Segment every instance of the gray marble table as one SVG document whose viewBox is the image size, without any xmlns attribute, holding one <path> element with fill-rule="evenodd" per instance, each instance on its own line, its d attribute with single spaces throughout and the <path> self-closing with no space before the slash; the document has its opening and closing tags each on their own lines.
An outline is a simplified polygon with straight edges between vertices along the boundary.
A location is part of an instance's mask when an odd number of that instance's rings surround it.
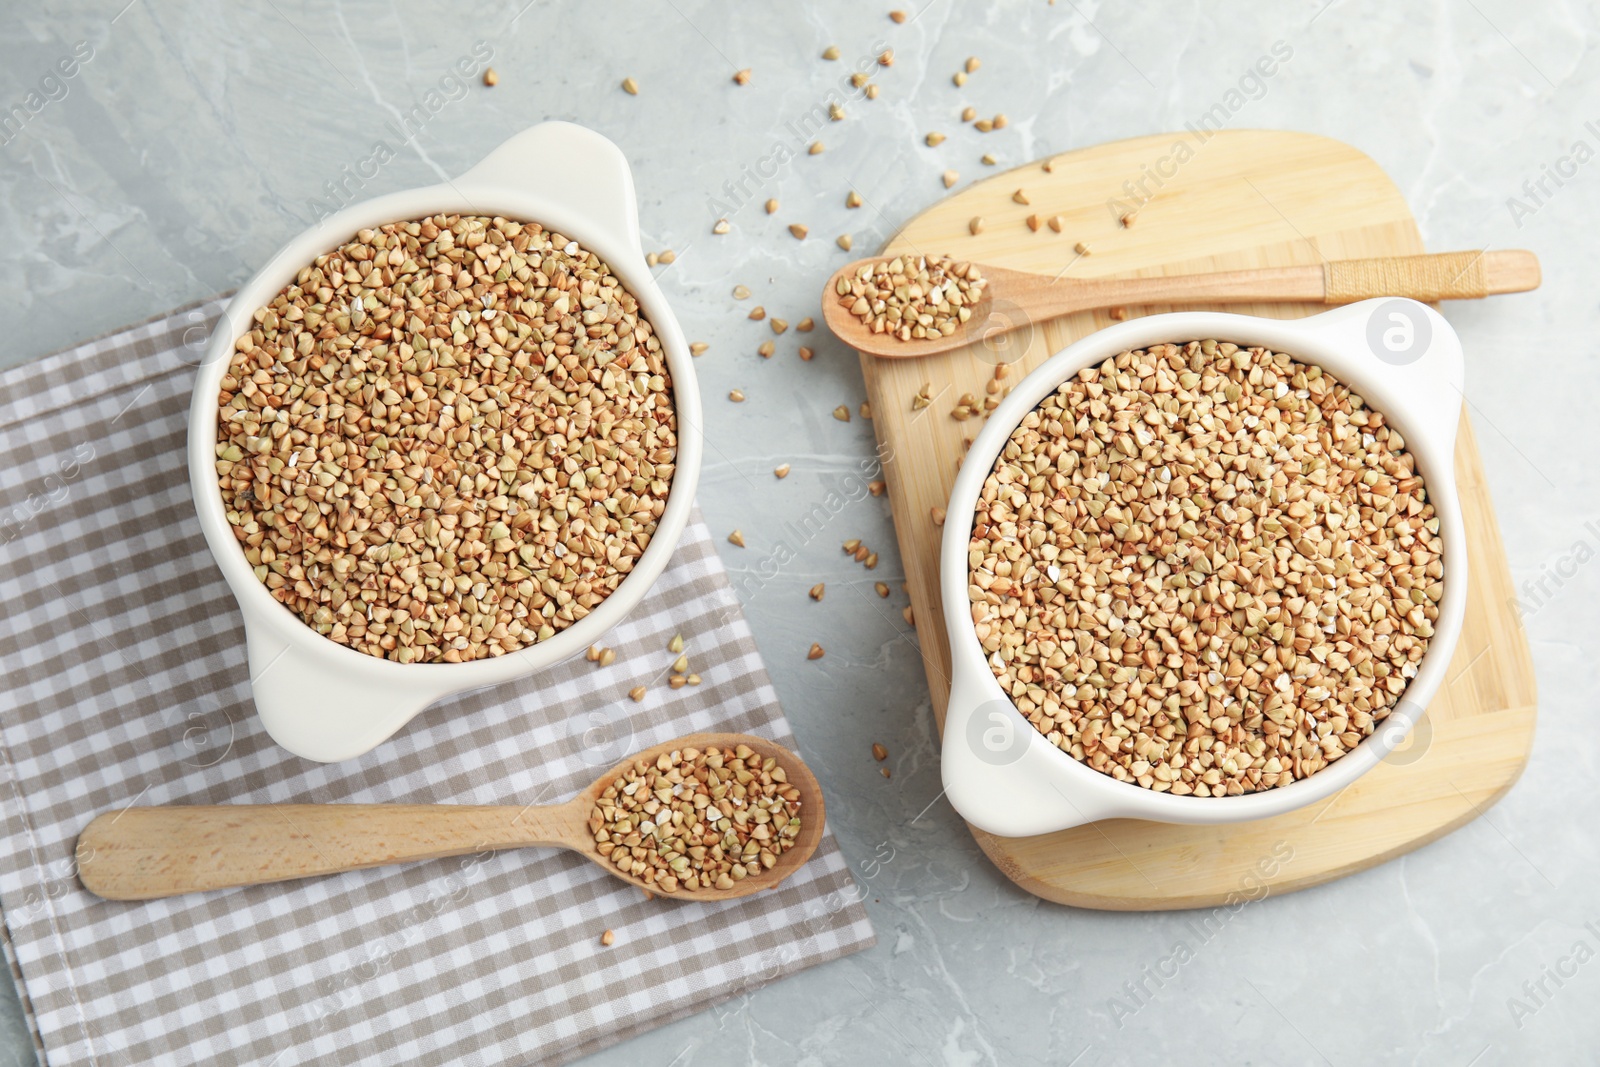
<svg viewBox="0 0 1600 1067">
<path fill-rule="evenodd" d="M 712 345 L 699 364 L 710 417 L 701 505 L 715 529 L 741 528 L 756 549 L 872 452 L 871 426 L 829 415 L 864 398 L 856 359 L 819 330 L 814 361 L 800 362 L 792 332 L 769 362 L 754 351 L 768 333 L 729 298 L 735 282 L 791 321 L 816 312 L 819 282 L 840 257 L 828 238 L 847 229 L 866 250 L 941 195 L 945 166 L 973 176 L 986 149 L 1006 164 L 1097 142 L 1182 127 L 1279 40 L 1293 55 L 1235 124 L 1314 131 L 1358 145 L 1396 178 L 1433 249 L 1529 246 L 1542 256 L 1546 283 L 1537 293 L 1445 309 L 1467 346 L 1468 395 L 1532 642 L 1543 702 L 1539 737 L 1526 775 L 1499 807 L 1446 839 L 1361 875 L 1247 907 L 1129 1017 L 1110 1001 L 1192 933 L 1183 914 L 1106 914 L 1049 906 L 1017 890 L 985 862 L 940 792 L 935 731 L 917 647 L 898 635 L 899 591 L 882 615 L 842 588 L 866 573 L 842 566 L 837 541 L 861 536 L 883 552 L 877 576 L 895 582 L 900 571 L 886 502 L 871 497 L 853 505 L 745 605 L 801 744 L 830 788 L 832 825 L 866 889 L 877 948 L 756 992 L 721 1014 L 683 1020 L 594 1057 L 602 1064 L 916 1063 L 1568 1064 L 1595 1062 L 1600 1033 L 1599 915 L 1600 738 L 1593 723 L 1600 655 L 1590 598 L 1600 594 L 1600 492 L 1590 410 L 1600 385 L 1593 255 L 1600 210 L 1600 107 L 1596 6 L 1481 1 L 1299 0 L 1283 4 L 928 3 L 896 26 L 883 3 L 568 2 L 308 4 L 50 0 L 0 14 L 0 107 L 22 106 L 0 134 L 0 359 L 10 365 L 238 284 L 324 201 L 421 185 L 460 171 L 509 134 L 545 118 L 574 119 L 614 138 L 635 167 L 647 248 L 677 252 L 660 278 L 689 335 Z M 760 163 L 839 76 L 822 48 L 863 56 L 880 41 L 895 48 L 880 93 L 822 131 L 826 154 L 773 167 Z M 17 1064 L 34 1058 L 10 988 L 0 994 L 0 1049 Z M 492 48 L 498 87 L 449 83 L 449 67 L 476 47 Z M 955 120 L 963 101 L 1011 122 L 982 140 Z M 713 238 L 709 225 L 743 182 L 732 235 Z M 984 66 L 960 93 L 949 77 L 970 54 Z M 879 740 L 892 751 L 893 780 L 882 779 L 868 749 Z M 723 546 L 735 577 L 758 553 Z M 823 579 L 841 588 L 819 606 L 804 591 Z M 780 225 L 798 218 L 816 235 L 797 244 Z M 859 187 L 871 207 L 847 213 L 846 186 Z M 73 77 L 43 81 L 76 48 Z M 930 129 L 953 135 L 937 152 L 920 147 Z M 820 664 L 804 659 L 814 639 L 830 649 Z"/>
</svg>

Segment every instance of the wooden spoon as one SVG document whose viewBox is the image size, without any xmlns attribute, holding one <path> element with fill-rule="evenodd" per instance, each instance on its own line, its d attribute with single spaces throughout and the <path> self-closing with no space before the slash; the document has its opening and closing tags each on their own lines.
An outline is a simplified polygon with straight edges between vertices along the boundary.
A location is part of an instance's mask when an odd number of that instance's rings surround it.
<svg viewBox="0 0 1600 1067">
<path fill-rule="evenodd" d="M 821 838 L 825 817 L 824 800 L 816 777 L 797 755 L 770 740 L 743 734 L 710 733 L 687 736 L 644 750 L 615 766 L 567 803 L 547 806 L 519 806 L 314 804 L 133 807 L 94 818 L 77 842 L 79 877 L 89 892 L 113 900 L 146 900 L 186 893 L 310 877 L 384 865 L 522 847 L 557 847 L 575 850 L 629 884 L 672 899 L 715 901 L 745 896 L 777 885 L 810 857 Z M 587 822 L 601 792 L 640 758 L 654 762 L 661 754 L 688 747 L 734 749 L 740 744 L 777 761 L 800 794 L 801 828 L 791 847 L 779 855 L 774 868 L 754 870 L 730 890 L 682 889 L 669 893 L 620 870 L 599 852 Z"/>
<path fill-rule="evenodd" d="M 876 333 L 842 301 L 836 287 L 840 279 L 852 279 L 860 266 L 885 261 L 885 257 L 855 261 L 835 272 L 823 294 L 824 318 L 837 337 L 858 351 L 888 358 L 921 357 L 977 343 L 998 345 L 1008 332 L 1066 314 L 1130 305 L 1277 302 L 1349 303 L 1377 296 L 1408 297 L 1424 301 L 1476 298 L 1537 288 L 1541 277 L 1538 260 L 1530 251 L 1508 250 L 1333 261 L 1321 264 L 1170 276 L 1077 278 L 1036 274 L 977 264 L 987 283 L 967 323 L 952 334 L 903 342 L 888 332 Z"/>
</svg>

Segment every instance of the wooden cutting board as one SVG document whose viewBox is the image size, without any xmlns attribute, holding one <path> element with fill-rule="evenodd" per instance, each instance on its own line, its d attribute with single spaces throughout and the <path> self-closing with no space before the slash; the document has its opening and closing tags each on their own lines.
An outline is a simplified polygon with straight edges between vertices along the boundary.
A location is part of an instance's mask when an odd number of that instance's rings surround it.
<svg viewBox="0 0 1600 1067">
<path fill-rule="evenodd" d="M 1526 764 L 1536 718 L 1534 673 L 1475 440 L 1464 411 L 1455 465 L 1468 534 L 1471 587 L 1464 630 L 1445 683 L 1414 735 L 1389 759 L 1329 801 L 1284 816 L 1233 826 L 1187 827 L 1117 819 L 1032 838 L 1001 838 L 972 829 L 985 854 L 1018 886 L 1044 899 L 1089 908 L 1128 910 L 1209 907 L 1319 884 L 1408 852 L 1472 820 L 1507 792 Z M 1405 199 L 1375 162 L 1346 144 L 1311 135 L 1273 131 L 1220 131 L 1201 142 L 1193 133 L 1155 135 L 1066 153 L 979 181 L 916 217 L 885 246 L 884 253 L 943 253 L 1015 269 L 1073 276 L 1153 275 L 1321 262 L 1326 259 L 1412 254 L 1425 251 Z M 877 434 L 888 460 L 886 477 L 936 717 L 942 726 L 949 689 L 949 659 L 938 595 L 938 529 L 929 510 L 946 503 L 965 441 L 977 433 L 979 420 L 957 422 L 950 414 L 963 392 L 983 397 L 998 357 L 975 347 L 914 361 L 861 358 Z M 1060 349 L 1113 321 L 1108 313 L 1080 314 L 1032 326 L 1005 383 L 1013 383 Z M 1319 305 L 1235 305 L 1227 310 L 1287 319 L 1326 310 Z M 1062 232 L 1030 230 L 1024 220 L 1032 213 L 1063 218 Z M 916 411 L 911 401 L 929 383 L 934 402 Z M 1190 308 L 1126 308 L 1130 316 Z M 1122 226 L 1118 217 L 1137 204 L 1133 226 Z M 985 220 L 978 236 L 968 231 L 974 216 Z M 1020 188 L 1030 204 L 1013 201 Z"/>
</svg>

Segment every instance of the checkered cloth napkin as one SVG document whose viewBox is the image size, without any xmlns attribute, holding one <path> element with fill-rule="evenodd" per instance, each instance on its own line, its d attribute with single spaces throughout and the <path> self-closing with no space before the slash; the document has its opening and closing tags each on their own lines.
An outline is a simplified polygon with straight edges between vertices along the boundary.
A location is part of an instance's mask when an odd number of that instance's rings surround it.
<svg viewBox="0 0 1600 1067">
<path fill-rule="evenodd" d="M 48 1064 L 559 1063 L 745 992 L 771 979 L 870 946 L 874 935 L 832 836 L 780 889 L 716 905 L 650 900 L 577 855 L 553 850 L 509 851 L 141 903 L 100 901 L 77 883 L 73 840 L 94 814 L 134 804 L 397 802 L 511 804 L 560 802 L 632 750 L 700 730 L 752 731 L 791 744 L 790 732 L 705 526 L 696 519 L 650 597 L 605 639 L 619 657 L 609 669 L 579 659 L 533 678 L 441 702 L 367 756 L 335 765 L 311 764 L 275 746 L 253 715 L 240 618 L 197 529 L 185 468 L 185 420 L 194 369 L 222 305 L 217 300 L 0 374 L 0 889 L 9 961 Z M 702 686 L 672 690 L 664 684 L 672 634 L 681 632 Z M 642 704 L 626 697 L 640 683 L 651 686 Z"/>
</svg>

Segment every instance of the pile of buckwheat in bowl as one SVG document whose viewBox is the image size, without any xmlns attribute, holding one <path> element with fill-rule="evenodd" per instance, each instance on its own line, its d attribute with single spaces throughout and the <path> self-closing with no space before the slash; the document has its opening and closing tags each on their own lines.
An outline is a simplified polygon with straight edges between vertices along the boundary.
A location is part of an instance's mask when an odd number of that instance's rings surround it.
<svg viewBox="0 0 1600 1067">
<path fill-rule="evenodd" d="M 275 598 L 319 633 L 360 652 L 400 662 L 464 662 L 505 654 L 547 639 L 579 620 L 618 588 L 643 553 L 665 508 L 676 459 L 676 411 L 663 347 L 635 298 L 598 256 L 534 223 L 450 214 L 367 229 L 307 266 L 254 317 L 254 327 L 238 339 L 219 397 L 216 471 L 228 521 L 256 576 Z"/>
<path fill-rule="evenodd" d="M 1319 771 L 1357 746 L 1396 705 L 1427 649 L 1444 591 L 1439 522 L 1403 437 L 1342 382 L 1286 354 L 1206 340 L 1130 351 L 1079 373 L 1027 414 L 1010 436 L 982 487 L 969 546 L 969 596 L 975 629 L 995 677 L 1024 717 L 1062 751 L 1117 780 L 1176 795 L 1231 796 L 1282 786 Z"/>
</svg>

